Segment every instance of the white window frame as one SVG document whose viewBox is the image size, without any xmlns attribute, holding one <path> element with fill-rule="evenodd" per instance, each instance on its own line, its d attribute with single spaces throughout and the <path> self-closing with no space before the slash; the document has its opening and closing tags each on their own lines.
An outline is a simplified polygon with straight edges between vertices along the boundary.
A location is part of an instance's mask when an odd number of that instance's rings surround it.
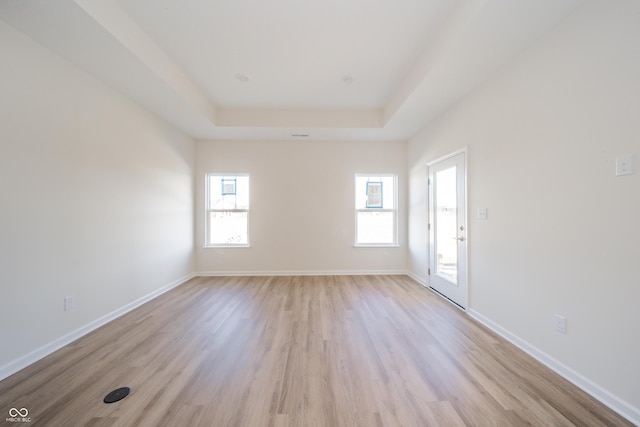
<svg viewBox="0 0 640 427">
<path fill-rule="evenodd" d="M 355 212 L 354 247 L 399 247 L 398 238 L 398 175 L 391 173 L 357 173 L 354 177 L 354 194 Z M 358 213 L 363 212 L 372 212 L 370 211 L 385 212 L 389 212 L 393 213 L 393 241 L 390 243 L 358 243 Z M 358 208 L 357 203 L 358 196 L 357 191 L 357 178 L 371 178 L 373 182 L 377 178 L 393 178 L 393 207 L 390 209 L 370 207 L 366 208 Z M 384 188 L 383 193 L 382 197 L 384 197 Z"/>
<path fill-rule="evenodd" d="M 204 248 L 245 248 L 250 247 L 250 225 L 251 189 L 250 180 L 249 183 L 249 207 L 246 209 L 210 209 L 210 177 L 219 177 L 223 179 L 227 178 L 246 177 L 249 179 L 249 173 L 207 173 L 205 177 L 205 241 Z M 210 235 L 209 231 L 211 226 L 210 221 L 210 214 L 216 212 L 246 212 L 247 216 L 247 243 L 211 243 L 209 240 Z"/>
</svg>

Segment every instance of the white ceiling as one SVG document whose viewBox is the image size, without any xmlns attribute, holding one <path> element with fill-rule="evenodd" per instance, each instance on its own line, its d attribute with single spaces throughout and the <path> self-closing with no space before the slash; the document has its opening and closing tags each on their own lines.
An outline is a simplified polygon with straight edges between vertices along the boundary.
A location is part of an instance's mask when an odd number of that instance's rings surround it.
<svg viewBox="0 0 640 427">
<path fill-rule="evenodd" d="M 302 134 L 316 140 L 406 140 L 478 85 L 577 7 L 583 0 L 55 0 L 0 0 L 0 18 L 194 137 L 202 139 L 290 139 Z M 248 77 L 248 82 L 238 80 L 239 74 Z"/>
<path fill-rule="evenodd" d="M 353 109 L 378 109 L 386 104 L 398 83 L 405 77 L 409 68 L 425 49 L 426 43 L 459 0 L 401 0 L 387 1 L 353 0 L 346 1 L 290 0 L 183 1 L 175 0 L 120 0 L 119 4 L 155 42 L 205 93 L 213 103 L 222 107 Z M 250 77 L 250 84 L 243 84 L 233 79 L 240 72 Z M 351 85 L 342 84 L 341 79 L 348 74 L 357 80 Z"/>
</svg>

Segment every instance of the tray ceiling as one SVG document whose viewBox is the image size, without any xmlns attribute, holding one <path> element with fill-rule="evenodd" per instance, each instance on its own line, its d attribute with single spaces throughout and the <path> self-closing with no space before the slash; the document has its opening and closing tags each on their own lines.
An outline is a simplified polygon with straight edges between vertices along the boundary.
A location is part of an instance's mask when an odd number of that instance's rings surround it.
<svg viewBox="0 0 640 427">
<path fill-rule="evenodd" d="M 349 0 L 127 0 L 5 0 L 0 3 L 1 19 L 197 139 L 288 139 L 307 134 L 307 139 L 346 140 L 406 140 L 476 87 L 577 7 L 582 0 Z"/>
</svg>

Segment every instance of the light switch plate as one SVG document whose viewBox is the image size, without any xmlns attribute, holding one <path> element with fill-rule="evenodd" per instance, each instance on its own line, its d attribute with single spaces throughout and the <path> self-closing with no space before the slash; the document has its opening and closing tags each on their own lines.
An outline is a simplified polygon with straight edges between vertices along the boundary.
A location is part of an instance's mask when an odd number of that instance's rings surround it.
<svg viewBox="0 0 640 427">
<path fill-rule="evenodd" d="M 486 208 L 478 208 L 477 217 L 477 218 L 481 220 L 485 220 L 488 219 L 488 209 Z"/>
</svg>

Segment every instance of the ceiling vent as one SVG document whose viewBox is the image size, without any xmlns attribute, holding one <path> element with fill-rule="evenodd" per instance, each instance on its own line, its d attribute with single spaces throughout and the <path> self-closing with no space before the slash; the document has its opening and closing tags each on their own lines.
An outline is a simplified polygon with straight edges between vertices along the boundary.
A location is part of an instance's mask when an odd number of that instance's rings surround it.
<svg viewBox="0 0 640 427">
<path fill-rule="evenodd" d="M 250 80 L 248 76 L 246 74 L 242 73 L 237 73 L 239 74 L 236 74 L 235 78 L 241 82 L 245 83 L 249 81 Z"/>
</svg>

